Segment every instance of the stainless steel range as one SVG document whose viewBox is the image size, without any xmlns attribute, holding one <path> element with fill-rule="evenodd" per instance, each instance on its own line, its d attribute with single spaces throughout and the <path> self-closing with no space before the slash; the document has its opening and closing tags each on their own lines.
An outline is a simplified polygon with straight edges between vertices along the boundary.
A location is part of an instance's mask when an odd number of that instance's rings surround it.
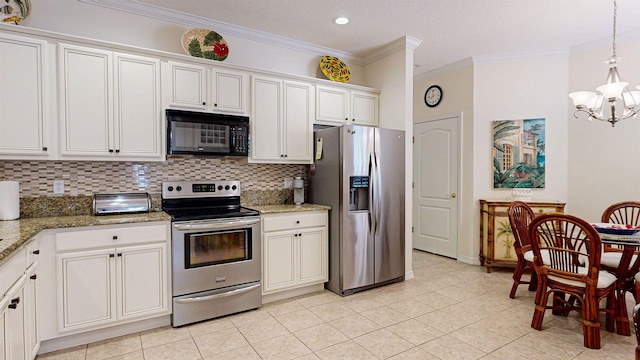
<svg viewBox="0 0 640 360">
<path fill-rule="evenodd" d="M 260 307 L 262 302 L 261 293 L 261 272 L 260 217 L 258 212 L 240 206 L 240 183 L 236 181 L 174 181 L 162 183 L 162 209 L 172 217 L 173 306 L 172 323 L 174 327 Z"/>
</svg>

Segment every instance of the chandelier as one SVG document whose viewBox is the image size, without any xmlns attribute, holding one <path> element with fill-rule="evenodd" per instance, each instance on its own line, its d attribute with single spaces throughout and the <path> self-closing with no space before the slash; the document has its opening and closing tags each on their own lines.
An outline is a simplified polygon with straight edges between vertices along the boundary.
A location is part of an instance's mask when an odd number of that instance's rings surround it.
<svg viewBox="0 0 640 360">
<path fill-rule="evenodd" d="M 587 91 L 580 91 L 569 94 L 573 101 L 577 109 L 574 114 L 574 117 L 578 118 L 578 113 L 583 112 L 587 114 L 589 120 L 596 120 L 605 121 L 611 123 L 612 127 L 619 121 L 635 117 L 640 110 L 640 91 L 629 91 L 627 88 L 628 82 L 622 82 L 617 70 L 617 64 L 619 60 L 616 54 L 616 23 L 617 7 L 616 0 L 614 0 L 613 27 L 613 54 L 607 62 L 609 65 L 609 73 L 605 84 L 596 88 L 600 94 Z M 623 106 L 621 111 L 615 106 L 621 102 Z M 605 111 L 605 107 L 609 107 L 610 111 Z"/>
</svg>

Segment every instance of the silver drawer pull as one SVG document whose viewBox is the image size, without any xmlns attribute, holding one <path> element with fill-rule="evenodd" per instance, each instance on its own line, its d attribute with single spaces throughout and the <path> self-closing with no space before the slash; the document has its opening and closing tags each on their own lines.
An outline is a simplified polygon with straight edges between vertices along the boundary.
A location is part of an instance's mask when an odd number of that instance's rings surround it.
<svg viewBox="0 0 640 360">
<path fill-rule="evenodd" d="M 231 296 L 239 294 L 253 290 L 261 286 L 261 284 L 256 284 L 251 286 L 244 288 L 233 290 L 219 294 L 215 294 L 207 296 L 179 299 L 175 300 L 176 303 L 181 304 L 186 304 L 190 303 L 207 301 L 220 298 Z"/>
</svg>

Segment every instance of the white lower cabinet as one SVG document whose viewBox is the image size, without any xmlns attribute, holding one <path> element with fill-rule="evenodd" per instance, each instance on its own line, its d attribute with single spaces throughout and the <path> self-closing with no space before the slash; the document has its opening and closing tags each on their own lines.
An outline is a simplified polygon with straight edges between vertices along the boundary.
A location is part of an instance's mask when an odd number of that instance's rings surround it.
<svg viewBox="0 0 640 360">
<path fill-rule="evenodd" d="M 322 284 L 328 280 L 328 259 L 327 214 L 326 210 L 321 212 L 277 214 L 270 214 L 262 215 L 263 237 L 263 294 L 269 294 L 316 284 Z"/>
<path fill-rule="evenodd" d="M 23 248 L 14 253 L 0 268 L 0 309 L 0 359 L 13 360 L 30 360 L 34 359 L 39 348 L 39 343 L 37 323 L 37 313 L 35 304 L 36 288 L 35 283 L 36 277 L 37 263 L 33 257 L 28 256 Z"/>
<path fill-rule="evenodd" d="M 122 227 L 71 232 L 56 234 L 57 302 L 57 321 L 58 333 L 66 333 L 87 329 L 97 329 L 136 320 L 170 314 L 170 300 L 168 240 L 169 232 L 168 225 L 154 225 L 149 227 L 139 226 L 130 228 Z M 104 247 L 109 242 L 113 242 L 112 246 Z"/>
</svg>

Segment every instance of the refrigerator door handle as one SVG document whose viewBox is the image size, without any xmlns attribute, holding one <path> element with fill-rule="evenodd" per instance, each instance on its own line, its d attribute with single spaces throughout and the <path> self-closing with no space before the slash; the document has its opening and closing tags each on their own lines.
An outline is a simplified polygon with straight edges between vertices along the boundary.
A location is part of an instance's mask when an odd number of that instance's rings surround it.
<svg viewBox="0 0 640 360">
<path fill-rule="evenodd" d="M 369 177 L 370 181 L 368 194 L 369 196 L 369 210 L 368 214 L 369 222 L 369 230 L 372 235 L 374 235 L 376 230 L 376 219 L 374 211 L 375 209 L 374 203 L 375 193 L 374 195 L 375 184 L 374 180 L 375 174 L 375 169 L 374 160 L 371 152 L 369 155 Z"/>
<path fill-rule="evenodd" d="M 381 180 L 380 166 L 378 158 L 377 153 L 374 152 L 375 172 L 375 182 L 376 186 L 375 188 L 376 192 L 375 201 L 376 208 L 375 212 L 375 216 L 376 230 L 374 234 L 378 234 L 380 226 L 380 218 L 382 210 L 382 185 L 380 184 Z"/>
</svg>

